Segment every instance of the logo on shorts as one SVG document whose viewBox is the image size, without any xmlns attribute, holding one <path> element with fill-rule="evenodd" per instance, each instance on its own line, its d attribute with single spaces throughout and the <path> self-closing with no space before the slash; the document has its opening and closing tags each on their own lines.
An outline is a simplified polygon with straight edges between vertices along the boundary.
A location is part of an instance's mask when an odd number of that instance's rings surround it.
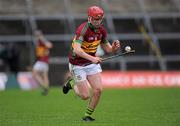
<svg viewBox="0 0 180 126">
<path fill-rule="evenodd" d="M 75 77 L 78 79 L 76 80 L 81 80 L 83 78 L 79 75 Z"/>
</svg>

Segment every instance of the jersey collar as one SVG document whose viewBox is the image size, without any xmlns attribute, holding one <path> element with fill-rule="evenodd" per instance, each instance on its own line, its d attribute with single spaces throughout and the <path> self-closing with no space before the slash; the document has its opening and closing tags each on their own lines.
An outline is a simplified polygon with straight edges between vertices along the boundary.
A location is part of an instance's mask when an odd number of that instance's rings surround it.
<svg viewBox="0 0 180 126">
<path fill-rule="evenodd" d="M 98 32 L 99 30 L 100 29 L 95 29 L 93 25 L 89 22 L 88 21 L 88 25 L 94 32 Z"/>
</svg>

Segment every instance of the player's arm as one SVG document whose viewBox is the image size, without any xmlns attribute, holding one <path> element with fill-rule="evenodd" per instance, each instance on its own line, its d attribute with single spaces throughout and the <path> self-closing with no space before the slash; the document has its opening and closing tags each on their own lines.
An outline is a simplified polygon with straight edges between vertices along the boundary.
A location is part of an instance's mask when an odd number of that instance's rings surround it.
<svg viewBox="0 0 180 126">
<path fill-rule="evenodd" d="M 90 61 L 94 63 L 98 63 L 102 62 L 102 58 L 98 57 L 95 57 L 90 55 L 83 51 L 82 47 L 81 49 L 81 44 L 77 42 L 74 42 L 73 45 L 74 52 L 79 56 Z"/>
<path fill-rule="evenodd" d="M 102 32 L 102 36 L 103 34 L 102 38 L 101 43 L 103 49 L 108 53 L 113 53 L 117 52 L 120 47 L 120 43 L 119 40 L 114 40 L 112 43 L 112 45 L 110 44 L 107 38 L 107 33 L 105 29 L 103 27 Z"/>
<path fill-rule="evenodd" d="M 49 47 L 49 49 L 53 47 L 53 44 L 49 41 L 42 35 L 38 38 L 45 44 L 45 45 L 48 49 Z"/>
<path fill-rule="evenodd" d="M 106 42 L 102 43 L 102 48 L 108 53 L 113 53 L 117 52 L 120 47 L 120 43 L 119 40 L 114 40 L 112 44 L 112 45 L 108 42 Z"/>
</svg>

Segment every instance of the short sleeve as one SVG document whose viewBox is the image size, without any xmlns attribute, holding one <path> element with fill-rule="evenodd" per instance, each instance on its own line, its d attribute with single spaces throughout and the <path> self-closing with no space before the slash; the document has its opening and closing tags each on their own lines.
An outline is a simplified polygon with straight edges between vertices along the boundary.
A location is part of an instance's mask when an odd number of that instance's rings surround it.
<svg viewBox="0 0 180 126">
<path fill-rule="evenodd" d="M 107 38 L 107 32 L 104 27 L 101 27 L 102 39 L 102 43 L 105 44 L 109 43 L 108 39 Z"/>
<path fill-rule="evenodd" d="M 77 29 L 75 33 L 75 38 L 74 36 L 73 42 L 76 42 L 81 44 L 84 40 L 84 36 L 87 30 L 87 23 L 84 23 L 80 25 Z"/>
</svg>

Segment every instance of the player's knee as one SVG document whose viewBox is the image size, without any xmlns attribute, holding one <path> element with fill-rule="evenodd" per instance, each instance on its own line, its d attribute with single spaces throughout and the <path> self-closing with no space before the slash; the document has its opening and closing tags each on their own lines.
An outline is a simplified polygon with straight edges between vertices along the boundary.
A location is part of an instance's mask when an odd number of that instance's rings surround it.
<svg viewBox="0 0 180 126">
<path fill-rule="evenodd" d="M 90 96 L 87 94 L 81 94 L 80 96 L 82 100 L 86 100 L 89 99 Z"/>
<path fill-rule="evenodd" d="M 95 96 L 99 97 L 101 95 L 102 89 L 101 88 L 97 88 L 96 90 L 95 88 L 93 92 Z"/>
</svg>

